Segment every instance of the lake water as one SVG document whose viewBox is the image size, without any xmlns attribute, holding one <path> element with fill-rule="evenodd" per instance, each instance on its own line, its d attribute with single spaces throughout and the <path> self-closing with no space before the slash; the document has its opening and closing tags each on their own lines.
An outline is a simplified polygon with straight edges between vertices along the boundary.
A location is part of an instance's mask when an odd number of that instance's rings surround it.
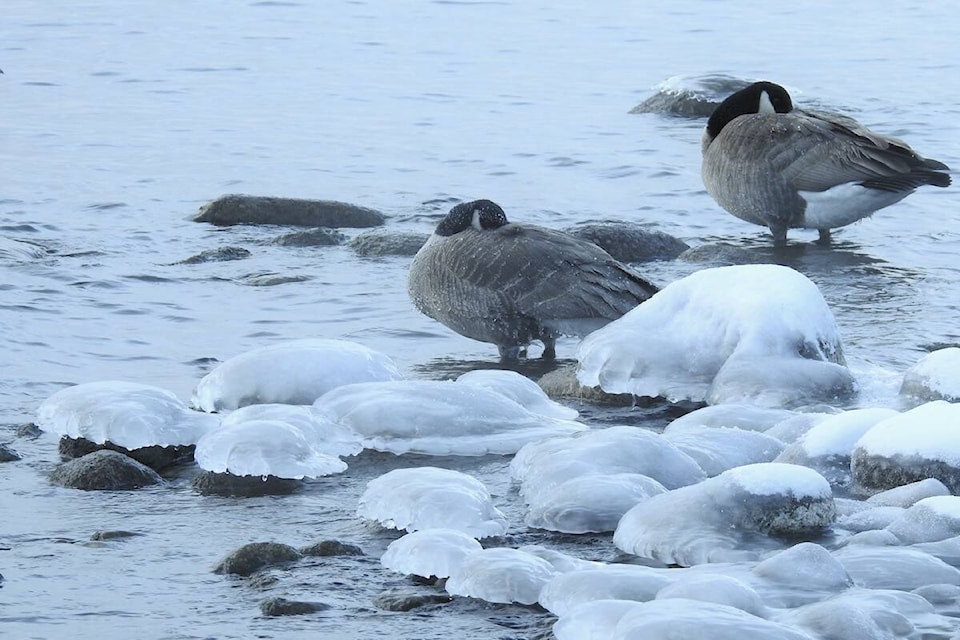
<svg viewBox="0 0 960 640">
<path fill-rule="evenodd" d="M 365 2 L 5 1 L 0 30 L 0 239 L 38 243 L 36 255 L 0 244 L 0 442 L 9 442 L 24 458 L 0 468 L 0 633 L 12 638 L 113 638 L 296 637 L 525 638 L 544 632 L 552 618 L 529 609 L 460 602 L 418 614 L 386 614 L 369 604 L 374 595 L 405 580 L 380 568 L 376 558 L 394 535 L 364 527 L 353 514 L 365 481 L 395 467 L 437 462 L 365 455 L 344 475 L 317 481 L 295 496 L 234 501 L 197 496 L 181 476 L 162 489 L 125 493 L 84 493 L 49 486 L 44 475 L 57 461 L 55 438 L 16 439 L 15 426 L 31 421 L 38 403 L 66 384 L 121 378 L 166 387 L 185 399 L 213 362 L 275 341 L 311 337 L 347 338 L 382 350 L 411 375 L 436 376 L 467 361 L 495 361 L 496 348 L 462 338 L 416 312 L 405 296 L 406 258 L 366 259 L 343 247 L 291 248 L 268 244 L 284 229 L 257 227 L 218 228 L 189 221 L 200 205 L 226 192 L 336 199 L 380 209 L 392 230 L 429 232 L 454 199 L 491 198 L 514 220 L 559 227 L 596 219 L 645 221 L 694 245 L 721 239 L 764 254 L 770 237 L 724 212 L 708 197 L 699 178 L 699 140 L 703 121 L 627 113 L 669 76 L 720 73 L 778 81 L 794 90 L 796 100 L 844 111 L 880 132 L 901 136 L 921 153 L 960 167 L 960 76 L 955 5 L 944 1 L 876 6 L 866 1 L 800 6 L 752 2 Z M 839 322 L 849 364 L 865 389 L 859 404 L 895 406 L 898 377 L 929 348 L 960 343 L 960 201 L 954 188 L 922 190 L 899 204 L 837 233 L 831 250 L 812 245 L 815 232 L 793 231 L 785 261 L 818 283 Z M 303 565 L 260 591 L 209 572 L 221 555 L 247 541 L 272 540 L 300 546 L 330 536 L 362 544 L 370 558 Z M 506 475 L 507 458 L 443 461 L 484 479 L 515 524 L 523 511 Z M 518 525 L 511 541 L 552 543 L 595 560 L 616 557 L 608 536 L 577 538 L 535 534 Z M 333 610 L 305 618 L 262 619 L 256 604 L 267 595 L 327 601 Z M 178 262 L 202 251 L 230 245 L 250 249 L 248 260 L 187 265 Z M 666 283 L 699 267 L 683 263 L 654 263 L 640 269 L 655 282 Z M 142 536 L 108 543 L 87 543 L 92 532 L 112 529 L 136 530 Z M 299 276 L 300 281 L 258 287 L 267 275 Z M 574 340 L 558 345 L 560 358 L 573 357 Z"/>
</svg>

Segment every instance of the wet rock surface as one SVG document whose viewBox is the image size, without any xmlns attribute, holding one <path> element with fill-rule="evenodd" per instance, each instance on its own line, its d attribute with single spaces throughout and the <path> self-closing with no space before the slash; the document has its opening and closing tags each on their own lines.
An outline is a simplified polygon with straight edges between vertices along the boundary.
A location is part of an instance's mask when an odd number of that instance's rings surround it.
<svg viewBox="0 0 960 640">
<path fill-rule="evenodd" d="M 240 224 L 306 226 L 317 227 L 353 227 L 358 228 L 379 226 L 385 222 L 385 216 L 376 210 L 348 203 L 330 200 L 320 200 L 229 194 L 220 197 L 202 206 L 193 221 L 225 226 Z"/>
<path fill-rule="evenodd" d="M 65 436 L 60 439 L 58 444 L 59 454 L 66 459 L 74 459 L 82 457 L 96 451 L 106 450 L 115 451 L 133 459 L 160 473 L 177 465 L 192 462 L 195 445 L 173 446 L 164 447 L 158 446 L 153 446 L 134 449 L 127 449 L 109 442 L 98 444 L 84 438 L 72 438 Z"/>
<path fill-rule="evenodd" d="M 230 553 L 217 564 L 213 572 L 219 574 L 232 574 L 240 576 L 249 576 L 262 569 L 294 562 L 301 558 L 301 554 L 293 547 L 285 544 L 270 542 L 256 542 L 246 544 Z"/>
<path fill-rule="evenodd" d="M 269 495 L 287 495 L 298 491 L 302 486 L 302 480 L 281 478 L 274 476 L 238 476 L 227 473 L 217 473 L 208 471 L 197 475 L 192 481 L 192 487 L 198 492 L 204 495 L 213 495 L 229 497 L 255 497 Z"/>
<path fill-rule="evenodd" d="M 162 483 L 162 478 L 152 469 L 121 453 L 110 450 L 100 450 L 61 464 L 54 468 L 50 476 L 51 482 L 64 487 L 86 490 L 129 490 Z"/>
<path fill-rule="evenodd" d="M 330 605 L 320 602 L 290 600 L 280 597 L 274 597 L 261 602 L 260 607 L 262 614 L 270 617 L 308 614 L 329 609 Z"/>
<path fill-rule="evenodd" d="M 359 255 L 366 257 L 404 256 L 414 256 L 429 238 L 429 234 L 415 233 L 405 233 L 376 230 L 362 233 L 350 241 L 349 245 Z"/>
</svg>

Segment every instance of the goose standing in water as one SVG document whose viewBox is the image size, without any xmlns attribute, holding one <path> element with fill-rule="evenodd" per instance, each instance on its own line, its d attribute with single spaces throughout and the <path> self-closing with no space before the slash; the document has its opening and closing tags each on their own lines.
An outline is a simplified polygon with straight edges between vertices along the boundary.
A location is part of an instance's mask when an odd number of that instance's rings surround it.
<svg viewBox="0 0 960 640">
<path fill-rule="evenodd" d="M 556 230 L 508 222 L 500 206 L 486 199 L 455 205 L 414 258 L 408 276 L 408 293 L 417 309 L 463 336 L 497 345 L 502 360 L 516 360 L 529 343 L 538 339 L 544 344 L 543 358 L 555 358 L 555 342 L 559 335 L 582 336 L 618 318 L 654 294 L 658 288 L 623 265 L 598 246 Z"/>
<path fill-rule="evenodd" d="M 702 177 L 708 192 L 723 208 L 743 220 L 770 228 L 776 246 L 784 246 L 788 228 L 818 229 L 821 242 L 829 242 L 831 229 L 848 225 L 904 198 L 923 185 L 946 187 L 952 182 L 946 164 L 919 156 L 907 144 L 895 138 L 872 132 L 852 119 L 835 113 L 795 109 L 787 90 L 772 82 L 756 82 L 726 98 L 710 116 L 702 141 Z"/>
</svg>

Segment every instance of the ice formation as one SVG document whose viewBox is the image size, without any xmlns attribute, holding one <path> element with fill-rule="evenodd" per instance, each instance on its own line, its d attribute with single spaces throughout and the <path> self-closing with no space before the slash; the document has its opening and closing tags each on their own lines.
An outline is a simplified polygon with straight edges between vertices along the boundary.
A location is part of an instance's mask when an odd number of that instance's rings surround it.
<svg viewBox="0 0 960 640">
<path fill-rule="evenodd" d="M 542 588 L 558 572 L 551 563 L 537 556 L 517 549 L 507 548 L 492 548 L 475 552 L 466 556 L 447 581 L 445 588 L 452 595 L 472 597 L 495 603 L 509 603 L 513 602 L 530 605 L 537 602 Z"/>
<path fill-rule="evenodd" d="M 433 528 L 414 531 L 390 543 L 381 559 L 381 565 L 398 572 L 426 577 L 447 578 L 459 566 L 467 555 L 482 550 L 482 545 L 474 538 L 461 531 L 441 528 Z"/>
<path fill-rule="evenodd" d="M 478 369 L 463 374 L 456 379 L 458 383 L 477 385 L 497 392 L 513 400 L 533 413 L 560 419 L 573 420 L 578 417 L 578 411 L 560 404 L 549 398 L 539 385 L 528 378 L 514 371 L 498 369 Z"/>
<path fill-rule="evenodd" d="M 949 347 L 933 351 L 926 355 L 905 373 L 901 386 L 900 393 L 923 402 L 937 400 L 944 400 L 952 402 L 960 402 L 960 347 Z"/>
</svg>

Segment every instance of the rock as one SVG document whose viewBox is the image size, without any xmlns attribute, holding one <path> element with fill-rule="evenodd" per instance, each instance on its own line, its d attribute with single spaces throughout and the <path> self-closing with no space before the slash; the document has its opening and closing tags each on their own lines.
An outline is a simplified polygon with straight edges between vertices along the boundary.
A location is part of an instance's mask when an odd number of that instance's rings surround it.
<svg viewBox="0 0 960 640">
<path fill-rule="evenodd" d="M 192 486 L 198 493 L 205 495 L 214 495 L 230 497 L 255 497 L 267 495 L 288 495 L 300 489 L 303 484 L 301 480 L 281 478 L 274 476 L 239 476 L 228 473 L 217 473 L 208 471 L 193 477 Z"/>
<path fill-rule="evenodd" d="M 720 243 L 709 243 L 688 249 L 680 254 L 677 259 L 685 262 L 697 264 L 708 263 L 712 265 L 735 265 L 752 264 L 758 262 L 758 257 L 748 250 L 741 247 Z"/>
<path fill-rule="evenodd" d="M 554 399 L 573 399 L 600 404 L 623 406 L 631 406 L 636 402 L 636 398 L 631 394 L 615 394 L 607 393 L 598 387 L 587 387 L 580 384 L 576 376 L 577 364 L 572 364 L 552 370 L 539 378 L 538 383 L 547 395 Z"/>
<path fill-rule="evenodd" d="M 274 597 L 260 602 L 260 608 L 263 615 L 272 617 L 276 616 L 299 615 L 307 614 L 325 610 L 331 606 L 320 602 L 298 601 L 293 601 L 278 597 Z"/>
<path fill-rule="evenodd" d="M 383 214 L 375 210 L 347 203 L 327 200 L 314 200 L 229 194 L 222 196 L 202 206 L 193 221 L 225 226 L 240 224 L 280 225 L 326 227 L 372 227 L 382 225 L 385 219 Z"/>
<path fill-rule="evenodd" d="M 373 604 L 380 609 L 387 611 L 393 611 L 402 612 L 428 605 L 437 604 L 444 604 L 452 601 L 453 597 L 445 593 L 422 593 L 394 590 L 381 593 L 373 599 Z"/>
<path fill-rule="evenodd" d="M 663 260 L 673 260 L 690 248 L 688 244 L 681 240 L 661 231 L 648 229 L 636 224 L 625 222 L 612 221 L 581 224 L 567 229 L 569 234 L 586 241 L 594 243 L 606 251 L 615 259 L 622 262 L 635 263 Z"/>
<path fill-rule="evenodd" d="M 246 544 L 230 553 L 218 563 L 213 572 L 219 574 L 232 574 L 242 576 L 248 576 L 264 568 L 280 565 L 301 559 L 301 554 L 293 547 L 285 544 L 270 542 L 256 542 Z"/>
<path fill-rule="evenodd" d="M 15 451 L 4 444 L 0 444 L 0 463 L 4 462 L 8 462 L 20 460 L 21 456 Z"/>
<path fill-rule="evenodd" d="M 300 548 L 299 552 L 305 556 L 325 557 L 334 556 L 361 556 L 365 555 L 362 549 L 358 546 L 334 540 L 325 540 L 320 542 Z"/>
<path fill-rule="evenodd" d="M 98 531 L 93 534 L 90 539 L 92 541 L 104 541 L 138 536 L 142 534 L 134 532 L 119 530 L 113 531 Z"/>
<path fill-rule="evenodd" d="M 149 467 L 157 472 L 161 472 L 174 466 L 192 461 L 195 445 L 171 446 L 164 447 L 158 446 L 152 446 L 133 449 L 127 449 L 109 442 L 98 444 L 84 438 L 72 438 L 64 435 L 60 440 L 58 446 L 60 455 L 66 459 L 74 459 L 82 457 L 96 451 L 105 450 L 115 451 L 133 459 L 140 463 Z"/>
<path fill-rule="evenodd" d="M 250 251 L 241 247 L 236 247 L 229 246 L 216 249 L 207 250 L 181 261 L 175 264 L 199 264 L 209 262 L 221 262 L 245 259 L 252 255 Z"/>
<path fill-rule="evenodd" d="M 414 256 L 429 238 L 429 234 L 417 233 L 407 233 L 376 231 L 369 231 L 358 235 L 348 244 L 358 254 L 365 257 L 400 256 Z"/>
<path fill-rule="evenodd" d="M 49 477 L 53 483 L 66 487 L 87 490 L 128 490 L 161 483 L 162 479 L 154 470 L 127 456 L 113 450 L 100 450 L 70 461 L 57 465 Z"/>
<path fill-rule="evenodd" d="M 900 390 L 900 394 L 918 402 L 925 402 L 940 400 L 956 403 L 960 402 L 960 347 L 950 347 L 933 351 L 926 355 L 905 373 Z"/>
<path fill-rule="evenodd" d="M 27 423 L 18 427 L 16 431 L 16 436 L 20 438 L 35 439 L 41 436 L 43 432 L 36 423 Z"/>
<path fill-rule="evenodd" d="M 721 74 L 698 76 L 678 76 L 670 78 L 656 87 L 656 92 L 631 110 L 630 114 L 654 113 L 695 118 L 708 118 L 720 102 L 731 94 L 747 86 L 749 81 Z"/>
<path fill-rule="evenodd" d="M 275 239 L 273 243 L 281 246 L 298 247 L 333 246 L 343 244 L 346 238 L 344 234 L 334 229 L 323 227 L 319 228 L 295 232 L 283 235 Z"/>
</svg>

